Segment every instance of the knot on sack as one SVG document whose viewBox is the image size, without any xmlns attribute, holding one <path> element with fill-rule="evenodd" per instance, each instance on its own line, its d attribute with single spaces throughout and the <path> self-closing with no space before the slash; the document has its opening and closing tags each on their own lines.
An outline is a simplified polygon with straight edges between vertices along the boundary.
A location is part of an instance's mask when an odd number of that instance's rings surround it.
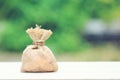
<svg viewBox="0 0 120 80">
<path fill-rule="evenodd" d="M 34 42 L 31 44 L 36 45 L 32 48 L 34 49 L 38 49 L 38 46 L 44 46 L 45 44 L 45 42 L 41 40 Z"/>
</svg>

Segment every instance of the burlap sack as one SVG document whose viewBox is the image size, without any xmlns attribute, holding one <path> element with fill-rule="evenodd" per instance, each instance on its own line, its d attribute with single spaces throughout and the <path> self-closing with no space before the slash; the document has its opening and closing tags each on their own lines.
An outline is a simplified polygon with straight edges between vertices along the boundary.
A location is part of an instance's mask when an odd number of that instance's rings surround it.
<svg viewBox="0 0 120 80">
<path fill-rule="evenodd" d="M 45 41 L 49 38 L 52 33 L 51 30 L 48 30 L 42 29 L 38 26 L 36 24 L 36 28 L 32 29 L 34 28 L 31 28 L 26 31 L 29 35 L 33 41 L 33 45 L 26 46 L 28 47 L 23 51 L 22 60 L 22 64 L 21 71 L 24 72 L 50 72 L 57 71 L 58 68 L 55 57 L 54 56 L 50 49 L 46 46 L 45 45 Z"/>
</svg>

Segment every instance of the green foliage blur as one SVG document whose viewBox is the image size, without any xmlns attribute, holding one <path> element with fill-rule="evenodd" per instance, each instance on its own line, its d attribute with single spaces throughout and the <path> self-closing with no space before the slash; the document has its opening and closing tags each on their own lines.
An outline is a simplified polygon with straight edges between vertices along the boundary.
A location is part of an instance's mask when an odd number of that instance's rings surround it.
<svg viewBox="0 0 120 80">
<path fill-rule="evenodd" d="M 56 51 L 75 51 L 82 50 L 86 48 L 86 44 L 82 39 L 80 36 L 80 34 L 85 24 L 89 19 L 93 18 L 97 18 L 102 19 L 106 21 L 108 21 L 112 19 L 120 18 L 120 0 L 0 0 L 0 44 L 2 49 L 13 51 L 21 51 L 28 45 L 32 43 L 32 41 L 26 33 L 25 30 L 28 28 L 33 27 L 36 25 L 34 24 L 42 25 L 43 28 L 47 29 L 51 29 L 53 32 L 53 34 L 46 44 L 52 49 Z"/>
</svg>

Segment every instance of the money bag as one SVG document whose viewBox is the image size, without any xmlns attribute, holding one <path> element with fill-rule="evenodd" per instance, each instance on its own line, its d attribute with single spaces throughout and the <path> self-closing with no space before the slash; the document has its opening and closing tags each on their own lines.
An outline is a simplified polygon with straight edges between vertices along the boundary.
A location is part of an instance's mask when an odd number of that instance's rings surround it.
<svg viewBox="0 0 120 80">
<path fill-rule="evenodd" d="M 36 25 L 36 27 L 34 28 L 27 29 L 26 31 L 29 35 L 30 37 L 33 41 L 32 45 L 27 46 L 23 52 L 22 57 L 22 62 L 21 71 L 24 72 L 53 72 L 58 70 L 58 67 L 55 57 L 50 49 L 45 45 L 45 41 L 51 36 L 52 32 L 51 30 L 42 29 L 40 26 Z"/>
</svg>

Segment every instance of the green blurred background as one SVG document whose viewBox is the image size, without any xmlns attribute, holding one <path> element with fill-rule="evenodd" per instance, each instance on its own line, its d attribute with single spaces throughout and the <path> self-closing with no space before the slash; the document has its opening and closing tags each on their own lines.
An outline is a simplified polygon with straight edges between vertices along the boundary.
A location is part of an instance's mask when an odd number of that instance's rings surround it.
<svg viewBox="0 0 120 80">
<path fill-rule="evenodd" d="M 120 19 L 120 0 L 67 0 L 0 0 L 0 61 L 20 61 L 20 60 L 22 53 L 26 46 L 32 43 L 32 41 L 29 37 L 27 33 L 25 32 L 27 28 L 34 27 L 35 27 L 35 23 L 36 24 L 43 26 L 41 27 L 46 29 L 50 29 L 53 31 L 53 35 L 46 41 L 46 45 L 52 50 L 56 57 L 58 61 L 119 61 L 120 59 L 120 54 L 119 45 L 115 45 L 119 43 L 119 35 Z M 92 33 L 86 33 L 85 31 L 87 26 L 88 31 L 86 32 L 89 32 L 89 28 L 91 29 L 88 24 L 92 22 L 93 23 L 89 25 L 93 26 L 94 30 L 90 32 L 96 31 L 96 32 L 100 31 L 100 29 L 105 29 L 105 31 L 103 30 L 100 32 L 102 33 L 108 34 L 109 28 L 112 22 L 115 24 L 118 24 L 116 29 L 119 32 L 115 33 L 117 36 L 114 41 L 113 39 L 115 30 L 114 29 L 114 24 L 112 29 L 111 30 L 114 30 L 113 33 L 110 33 L 110 37 L 109 40 L 104 40 L 98 41 L 100 36 L 95 33 L 93 34 L 99 38 L 92 39 L 95 37 L 94 36 L 90 36 L 88 35 Z M 94 23 L 98 25 L 98 26 L 102 24 L 107 25 L 104 27 L 103 25 L 101 28 L 95 27 Z M 89 41 L 88 37 L 92 38 L 90 39 Z M 99 23 L 102 21 L 104 23 Z M 103 34 L 102 36 L 103 36 L 107 37 Z M 88 36 L 86 39 L 86 35 Z M 88 42 L 91 41 L 92 40 L 92 42 Z"/>
</svg>

